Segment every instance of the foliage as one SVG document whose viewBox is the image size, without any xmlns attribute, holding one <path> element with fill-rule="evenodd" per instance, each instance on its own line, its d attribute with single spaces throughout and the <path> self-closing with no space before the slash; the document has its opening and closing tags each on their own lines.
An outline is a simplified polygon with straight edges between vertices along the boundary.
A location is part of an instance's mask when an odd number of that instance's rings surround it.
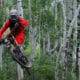
<svg viewBox="0 0 80 80">
<path fill-rule="evenodd" d="M 1 80 L 14 80 L 14 79 L 17 80 L 16 63 L 12 59 L 11 55 L 9 54 L 9 51 L 5 49 L 5 51 L 7 51 L 3 54 L 3 68 L 2 68 L 2 71 L 0 72 L 0 78 Z M 6 53 L 6 52 L 8 52 Z M 13 75 L 15 75 L 13 76 Z"/>
<path fill-rule="evenodd" d="M 58 66 L 58 74 L 59 80 L 63 79 L 62 78 L 63 72 L 64 71 L 63 68 L 62 54 L 58 53 L 60 52 L 63 53 L 59 50 L 62 49 L 63 45 L 61 47 L 60 44 L 62 43 L 63 33 L 63 21 L 62 23 L 61 18 L 63 18 L 62 9 L 60 4 L 57 4 L 57 18 L 55 21 L 55 11 L 54 9 L 55 5 L 51 5 L 53 1 L 54 0 L 23 0 L 22 1 L 23 6 L 22 4 L 24 14 L 24 18 L 28 20 L 30 20 L 30 15 L 31 17 L 30 25 L 27 28 L 25 25 L 25 31 L 26 37 L 23 46 L 26 55 L 30 55 L 33 54 L 31 50 L 30 39 L 30 27 L 32 27 L 32 34 L 34 39 L 35 37 L 36 41 L 35 46 L 36 44 L 34 58 L 32 61 L 31 76 L 28 76 L 28 75 L 25 69 L 24 72 L 24 80 L 56 80 L 55 77 L 55 70 L 57 64 Z M 11 56 L 8 51 L 8 50 L 5 49 L 3 56 L 3 69 L 4 70 L 0 71 L 0 80 L 17 80 L 18 76 L 17 75 L 17 67 L 16 62 L 14 62 Z M 67 51 L 67 62 L 66 66 L 67 66 L 66 80 L 72 80 L 71 74 L 72 64 L 72 59 L 73 43 L 74 43 L 73 39 L 73 35 L 70 36 L 72 36 L 70 40 L 69 38 L 70 44 L 67 44 L 69 47 Z M 6 0 L 3 5 L 0 9 L 0 21 L 1 21 L 0 26 L 0 28 L 7 17 L 8 19 L 8 10 L 10 6 L 15 5 L 17 4 L 17 0 Z M 56 40 L 57 40 L 58 45 L 54 50 Z M 76 76 L 78 73 L 78 69 L 75 70 Z M 80 41 L 80 40 L 79 37 L 77 42 L 79 45 Z M 59 56 L 58 63 L 57 60 L 57 56 Z M 31 14 L 30 11 L 29 6 L 31 9 Z M 80 35 L 78 32 L 78 36 Z M 30 1 L 30 5 L 29 2 L 29 1 Z M 36 29 L 37 31 L 34 30 Z M 35 34 L 36 31 L 36 36 Z M 48 36 L 49 34 L 49 38 Z M 50 38 L 50 42 L 49 40 Z M 56 52 L 55 50 L 56 48 Z"/>
</svg>

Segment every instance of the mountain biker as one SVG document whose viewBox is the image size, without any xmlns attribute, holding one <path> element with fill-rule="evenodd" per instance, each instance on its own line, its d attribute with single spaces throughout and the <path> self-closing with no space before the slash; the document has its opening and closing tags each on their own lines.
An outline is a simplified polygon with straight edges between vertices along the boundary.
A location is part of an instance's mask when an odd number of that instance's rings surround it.
<svg viewBox="0 0 80 80">
<path fill-rule="evenodd" d="M 29 25 L 29 21 L 24 19 L 23 17 L 19 16 L 17 10 L 16 9 L 12 9 L 9 13 L 9 19 L 6 20 L 0 30 L 0 39 L 1 39 L 4 32 L 9 28 L 11 33 L 14 37 L 18 45 L 19 44 L 21 46 L 24 40 L 25 36 L 24 26 L 28 26 Z M 5 37 L 8 38 L 10 37 L 10 34 L 9 34 Z M 10 49 L 13 50 L 13 48 L 11 45 Z M 27 66 L 28 66 L 28 65 L 27 64 Z M 30 67 L 30 66 L 29 65 L 29 67 Z"/>
</svg>

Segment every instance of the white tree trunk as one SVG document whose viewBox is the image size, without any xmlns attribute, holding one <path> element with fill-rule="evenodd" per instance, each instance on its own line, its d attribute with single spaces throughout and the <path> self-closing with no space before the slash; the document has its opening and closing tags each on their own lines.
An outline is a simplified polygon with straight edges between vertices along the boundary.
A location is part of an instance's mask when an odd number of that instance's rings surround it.
<svg viewBox="0 0 80 80">
<path fill-rule="evenodd" d="M 67 41 L 66 34 L 66 30 L 67 32 L 66 27 L 66 22 L 67 24 L 66 15 L 66 6 L 63 1 L 63 0 L 61 2 L 63 14 L 63 34 L 62 45 L 63 43 L 62 48 L 62 55 L 63 67 L 62 80 L 66 80 L 66 76 L 67 68 L 66 62 L 67 64 L 67 59 L 66 46 Z"/>
<path fill-rule="evenodd" d="M 72 65 L 72 80 L 76 80 L 76 73 L 74 72 L 76 68 L 76 56 L 77 44 L 77 14 L 76 17 L 74 18 L 76 18 L 74 23 L 74 27 L 73 38 L 73 46 L 72 59 L 73 60 Z M 73 3 L 74 15 L 76 12 L 77 6 L 77 2 L 78 1 L 74 0 Z"/>
<path fill-rule="evenodd" d="M 29 8 L 28 6 L 29 10 L 29 22 L 30 20 L 29 29 L 29 36 L 30 42 L 31 52 L 30 59 L 33 60 L 34 58 L 36 46 L 36 37 L 35 37 L 37 32 L 37 28 L 35 27 L 34 29 L 32 26 L 32 19 L 31 15 L 32 17 L 31 4 L 31 0 L 28 0 L 28 4 Z"/>
<path fill-rule="evenodd" d="M 22 4 L 22 0 L 17 0 L 17 2 L 18 14 L 23 17 L 23 11 Z"/>
<path fill-rule="evenodd" d="M 18 14 L 23 17 L 23 13 L 22 4 L 22 0 L 17 0 L 17 2 Z M 23 75 L 24 77 L 23 73 L 23 70 L 19 64 L 17 64 L 18 74 L 18 80 L 23 80 Z"/>
<path fill-rule="evenodd" d="M 0 67 L 2 71 L 2 57 L 3 49 L 3 45 L 0 45 Z"/>
<path fill-rule="evenodd" d="M 55 73 L 55 80 L 59 80 L 58 75 L 58 60 L 59 56 L 58 58 L 59 53 L 58 52 L 58 56 L 56 52 L 57 59 L 56 60 Z M 55 11 L 55 15 L 54 13 L 55 17 L 55 33 L 57 31 L 56 28 L 57 28 L 56 24 L 57 18 L 57 4 L 55 3 L 54 9 Z M 56 0 L 55 1 L 56 3 Z M 53 3 L 54 3 L 54 2 L 53 1 Z"/>
<path fill-rule="evenodd" d="M 0 45 L 0 67 L 2 71 L 2 57 L 3 49 L 3 45 Z M 0 0 L 0 5 L 2 8 L 3 5 L 3 1 L 5 0 Z"/>
<path fill-rule="evenodd" d="M 0 0 L 0 6 L 4 5 L 3 4 L 3 0 Z"/>
<path fill-rule="evenodd" d="M 78 63 L 79 75 L 79 80 L 80 80 L 80 44 L 79 46 L 78 49 L 79 47 L 78 56 Z"/>
</svg>

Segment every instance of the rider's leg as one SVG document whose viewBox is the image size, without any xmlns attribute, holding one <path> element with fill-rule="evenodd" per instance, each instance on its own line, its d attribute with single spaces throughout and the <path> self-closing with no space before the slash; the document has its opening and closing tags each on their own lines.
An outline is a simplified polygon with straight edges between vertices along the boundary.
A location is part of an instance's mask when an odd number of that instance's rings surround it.
<svg viewBox="0 0 80 80">
<path fill-rule="evenodd" d="M 13 56 L 14 52 L 14 48 L 15 49 L 13 45 L 11 44 L 9 48 L 8 48 L 11 54 L 13 59 L 14 59 L 14 54 Z"/>
</svg>

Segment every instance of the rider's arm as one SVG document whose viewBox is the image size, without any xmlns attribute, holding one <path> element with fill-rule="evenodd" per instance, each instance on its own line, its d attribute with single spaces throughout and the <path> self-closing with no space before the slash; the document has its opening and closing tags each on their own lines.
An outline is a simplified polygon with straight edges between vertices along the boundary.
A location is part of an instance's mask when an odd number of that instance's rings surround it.
<svg viewBox="0 0 80 80">
<path fill-rule="evenodd" d="M 22 26 L 26 26 L 29 25 L 29 21 L 27 20 L 26 20 L 20 16 L 19 19 L 20 22 Z"/>
<path fill-rule="evenodd" d="M 0 38 L 1 38 L 3 33 L 5 32 L 8 27 L 10 23 L 10 21 L 8 20 L 6 20 L 0 30 Z"/>
</svg>

